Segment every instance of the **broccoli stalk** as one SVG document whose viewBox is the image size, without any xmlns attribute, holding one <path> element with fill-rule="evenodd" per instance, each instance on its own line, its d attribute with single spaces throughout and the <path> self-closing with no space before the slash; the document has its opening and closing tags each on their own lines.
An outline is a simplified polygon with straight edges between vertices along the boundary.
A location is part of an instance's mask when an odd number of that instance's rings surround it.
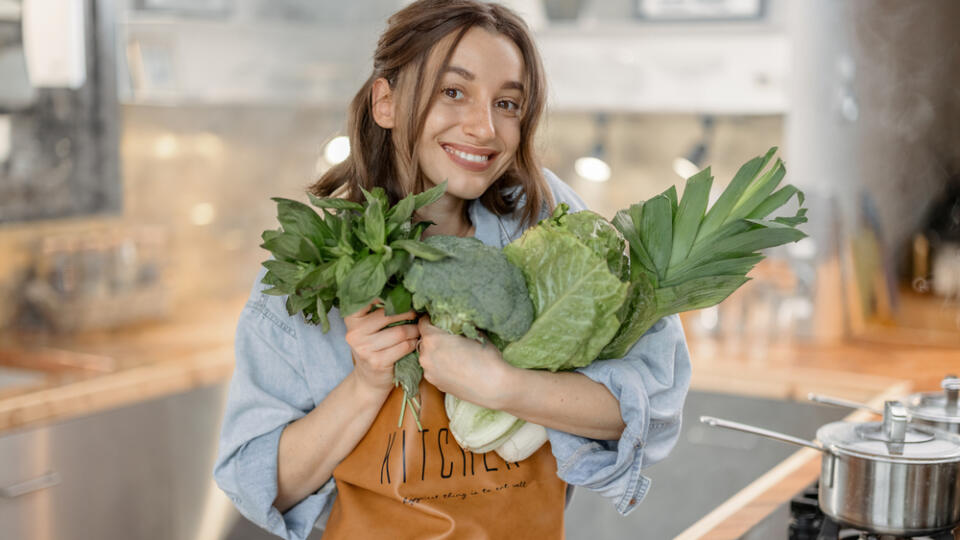
<svg viewBox="0 0 960 540">
<path fill-rule="evenodd" d="M 419 312 L 425 311 L 430 314 L 432 324 L 452 334 L 484 342 L 484 335 L 501 350 L 506 343 L 519 339 L 526 333 L 533 321 L 533 306 L 528 294 L 523 275 L 519 269 L 510 263 L 499 249 L 485 245 L 477 239 L 438 235 L 425 239 L 424 244 L 448 256 L 437 260 L 415 259 L 404 275 L 403 285 L 412 295 L 413 308 Z M 417 353 L 412 353 L 399 361 L 395 370 L 396 383 L 404 386 L 407 396 L 415 396 L 422 376 Z M 418 407 L 414 400 L 407 399 L 401 412 L 400 424 L 408 401 L 415 415 Z"/>
</svg>

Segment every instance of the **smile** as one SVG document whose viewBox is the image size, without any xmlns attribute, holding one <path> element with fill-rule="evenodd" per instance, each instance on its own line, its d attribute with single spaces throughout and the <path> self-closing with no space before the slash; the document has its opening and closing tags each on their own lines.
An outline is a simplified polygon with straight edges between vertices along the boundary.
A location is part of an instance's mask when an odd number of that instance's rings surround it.
<svg viewBox="0 0 960 540">
<path fill-rule="evenodd" d="M 487 170 L 492 164 L 492 159 L 498 155 L 498 152 L 493 151 L 480 148 L 475 149 L 469 148 L 474 152 L 465 151 L 462 146 L 456 148 L 448 144 L 441 144 L 442 147 L 452 161 L 460 167 L 471 172 L 482 172 Z"/>
<path fill-rule="evenodd" d="M 457 156 L 465 160 L 478 163 L 484 162 L 488 161 L 491 155 L 480 155 L 472 154 L 460 151 L 452 148 L 448 146 L 443 146 L 444 150 L 449 153 Z"/>
</svg>

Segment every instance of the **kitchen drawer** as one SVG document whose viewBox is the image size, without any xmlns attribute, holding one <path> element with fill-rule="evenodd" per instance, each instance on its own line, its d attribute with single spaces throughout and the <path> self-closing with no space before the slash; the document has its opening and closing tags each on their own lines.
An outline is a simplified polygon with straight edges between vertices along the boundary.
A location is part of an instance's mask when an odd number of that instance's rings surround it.
<svg viewBox="0 0 960 540">
<path fill-rule="evenodd" d="M 99 413 L 46 427 L 11 433 L 0 438 L 0 488 L 7 488 L 6 497 L 0 497 L 0 538 L 77 540 L 125 538 L 152 539 L 191 538 L 196 536 L 207 503 L 215 489 L 211 476 L 226 389 L 223 384 Z"/>
</svg>

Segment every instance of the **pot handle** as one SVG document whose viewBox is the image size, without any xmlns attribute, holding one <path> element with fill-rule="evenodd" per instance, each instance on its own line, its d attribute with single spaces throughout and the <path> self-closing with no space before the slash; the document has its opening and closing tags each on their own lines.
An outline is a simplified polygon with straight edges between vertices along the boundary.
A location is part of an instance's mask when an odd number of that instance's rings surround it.
<svg viewBox="0 0 960 540">
<path fill-rule="evenodd" d="M 701 416 L 700 421 L 710 426 L 719 427 L 745 432 L 773 439 L 814 449 L 820 451 L 825 451 L 822 447 L 811 441 L 772 431 L 740 423 L 717 418 L 709 416 Z"/>
<path fill-rule="evenodd" d="M 812 393 L 808 393 L 808 400 L 818 403 L 842 407 L 867 410 L 877 415 L 882 416 L 884 412 L 863 403 L 837 398 Z"/>
<path fill-rule="evenodd" d="M 960 403 L 958 403 L 958 394 L 960 394 L 960 378 L 952 374 L 946 376 L 942 381 L 941 385 L 945 392 L 946 400 L 946 408 L 954 410 L 960 409 Z"/>
</svg>

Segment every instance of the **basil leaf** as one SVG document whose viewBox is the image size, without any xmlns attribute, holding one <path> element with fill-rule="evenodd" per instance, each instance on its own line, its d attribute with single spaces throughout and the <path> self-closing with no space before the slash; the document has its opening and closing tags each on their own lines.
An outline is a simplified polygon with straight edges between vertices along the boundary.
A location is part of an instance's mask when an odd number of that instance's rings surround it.
<svg viewBox="0 0 960 540">
<path fill-rule="evenodd" d="M 438 261 L 451 255 L 439 248 L 427 244 L 418 240 L 408 239 L 401 239 L 393 242 L 390 247 L 393 249 L 402 249 L 412 254 L 417 257 L 430 261 Z"/>
<path fill-rule="evenodd" d="M 436 224 L 431 221 L 421 221 L 414 224 L 409 237 L 410 238 L 418 240 L 420 239 L 422 235 L 424 230 L 428 227 Z"/>
<path fill-rule="evenodd" d="M 386 218 L 388 225 L 398 226 L 400 224 L 410 219 L 415 209 L 415 195 L 408 195 L 402 199 L 386 213 Z"/>
<path fill-rule="evenodd" d="M 386 240 L 386 232 L 384 216 L 381 206 L 375 201 L 368 205 L 364 214 L 363 227 L 365 234 L 363 239 L 367 246 L 373 251 L 378 252 L 382 251 Z"/>
<path fill-rule="evenodd" d="M 284 296 L 289 294 L 289 292 L 281 289 L 277 287 L 272 287 L 262 291 L 263 294 L 274 296 Z"/>
<path fill-rule="evenodd" d="M 338 286 L 342 283 L 344 279 L 354 265 L 354 260 L 348 255 L 344 255 L 339 258 L 335 264 L 334 269 L 334 273 L 335 281 Z"/>
<path fill-rule="evenodd" d="M 385 271 L 386 276 L 389 278 L 396 275 L 405 273 L 412 262 L 414 257 L 413 255 L 403 250 L 392 250 L 392 256 L 388 259 L 384 261 Z M 391 249 L 388 245 L 386 249 Z"/>
<path fill-rule="evenodd" d="M 278 219 L 286 233 L 291 233 L 306 237 L 317 244 L 323 244 L 323 236 L 329 234 L 329 229 L 320 216 L 309 206 L 298 201 L 276 197 L 271 199 L 277 203 L 278 211 Z"/>
<path fill-rule="evenodd" d="M 329 279 L 330 275 L 330 270 L 336 263 L 336 261 L 329 261 L 317 267 L 305 275 L 296 285 L 297 290 L 306 289 L 314 290 L 319 289 L 323 289 L 334 285 Z"/>
<path fill-rule="evenodd" d="M 305 261 L 317 262 L 321 260 L 321 256 L 319 251 L 313 243 L 305 237 L 290 233 L 284 233 L 274 236 L 259 246 L 269 251 L 278 258 Z"/>
<path fill-rule="evenodd" d="M 312 305 L 314 301 L 312 297 L 304 297 L 296 294 L 288 296 L 285 306 L 289 315 L 293 316 L 308 306 Z"/>
<path fill-rule="evenodd" d="M 269 260 L 263 262 L 263 266 L 274 273 L 278 278 L 287 283 L 292 284 L 298 283 L 308 271 L 300 265 L 294 263 L 278 260 Z"/>
<path fill-rule="evenodd" d="M 371 192 L 366 191 L 362 186 L 360 188 L 367 202 L 367 208 L 374 206 L 378 207 L 382 214 L 384 213 L 389 203 L 388 198 L 384 189 L 378 186 L 373 188 Z"/>
<path fill-rule="evenodd" d="M 447 186 L 447 181 L 445 180 L 444 182 L 414 196 L 414 210 L 419 209 L 436 201 L 444 194 Z"/>
<path fill-rule="evenodd" d="M 363 205 L 349 200 L 338 198 L 319 198 L 311 194 L 308 194 L 309 199 L 313 205 L 319 208 L 330 209 L 363 211 Z"/>
<path fill-rule="evenodd" d="M 357 262 L 340 283 L 338 291 L 342 315 L 348 315 L 354 313 L 363 308 L 380 295 L 386 282 L 386 278 L 381 254 L 372 254 Z"/>
<path fill-rule="evenodd" d="M 283 230 L 264 230 L 261 236 L 264 242 L 283 234 Z"/>
<path fill-rule="evenodd" d="M 328 305 L 324 301 L 322 297 L 317 298 L 316 308 L 317 312 L 320 322 L 323 333 L 327 333 L 330 328 L 329 321 L 327 313 L 329 309 Z"/>
<path fill-rule="evenodd" d="M 340 228 L 340 237 L 337 246 L 342 253 L 349 254 L 355 254 L 355 249 L 351 238 L 355 238 L 355 233 L 353 233 L 353 220 L 350 214 L 347 214 L 344 218 Z"/>
<path fill-rule="evenodd" d="M 398 284 L 391 289 L 386 295 L 384 306 L 385 311 L 387 315 L 393 315 L 407 312 L 411 310 L 412 306 L 412 294 L 402 284 Z"/>
<path fill-rule="evenodd" d="M 291 294 L 295 292 L 293 284 L 289 284 L 280 279 L 274 272 L 268 270 L 261 282 L 261 283 L 273 286 L 270 291 L 280 291 L 284 294 Z M 270 295 L 280 295 L 275 292 L 269 292 Z"/>
</svg>

